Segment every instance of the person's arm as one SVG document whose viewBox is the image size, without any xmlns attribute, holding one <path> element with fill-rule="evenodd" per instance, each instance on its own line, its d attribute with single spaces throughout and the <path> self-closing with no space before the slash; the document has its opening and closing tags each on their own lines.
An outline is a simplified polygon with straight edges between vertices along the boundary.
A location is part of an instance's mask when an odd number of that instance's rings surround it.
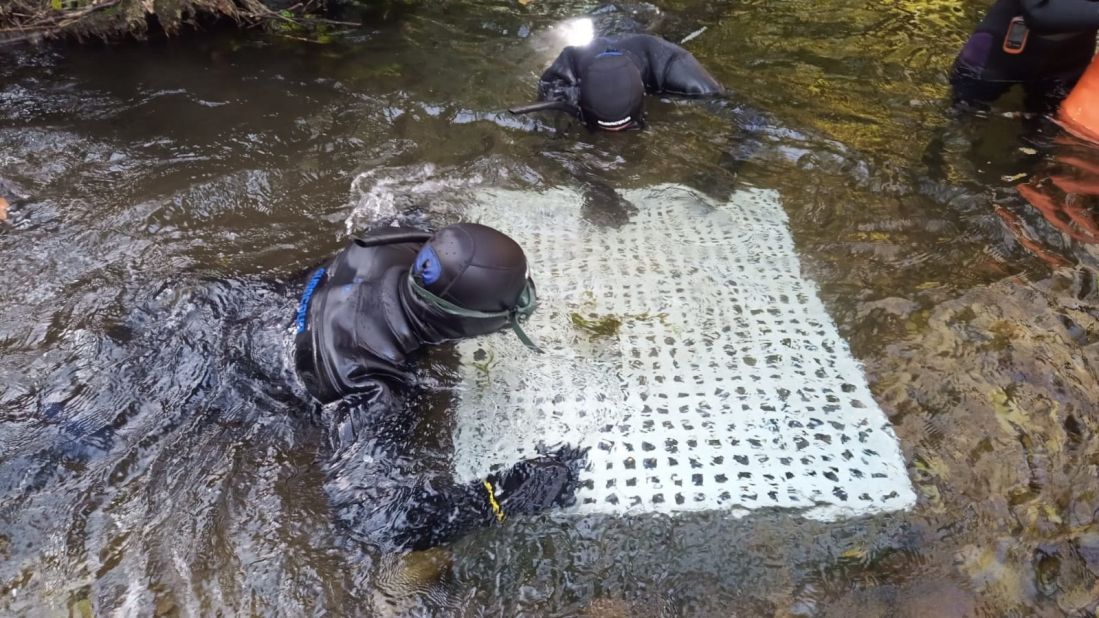
<svg viewBox="0 0 1099 618">
<path fill-rule="evenodd" d="M 1093 0 L 1020 0 L 1027 26 L 1038 34 L 1075 33 L 1099 30 L 1099 1 Z"/>
<path fill-rule="evenodd" d="M 562 50 L 553 63 L 542 74 L 539 81 L 539 90 L 538 97 L 540 101 L 561 101 L 576 104 L 578 100 L 579 70 L 579 48 L 570 46 Z"/>
<path fill-rule="evenodd" d="M 420 550 L 450 542 L 476 529 L 503 522 L 510 516 L 533 515 L 553 508 L 573 504 L 577 484 L 578 463 L 584 457 L 581 451 L 566 447 L 548 455 L 519 462 L 505 470 L 463 485 L 454 485 L 449 477 L 421 478 L 419 482 L 402 496 L 400 507 L 394 510 L 394 524 L 391 531 L 392 539 L 399 547 Z"/>
<path fill-rule="evenodd" d="M 724 89 L 701 65 L 691 54 L 683 50 L 681 54 L 672 59 L 666 67 L 664 75 L 664 91 L 669 93 L 683 96 L 698 97 L 716 96 L 723 93 Z"/>
<path fill-rule="evenodd" d="M 664 93 L 689 97 L 704 97 L 718 95 L 724 93 L 724 89 L 688 51 L 677 45 L 661 38 L 650 35 L 633 35 L 619 39 L 618 45 L 632 54 L 646 66 L 640 67 L 648 91 L 655 94 Z"/>
<path fill-rule="evenodd" d="M 532 514 L 568 502 L 576 491 L 576 477 L 583 454 L 575 449 L 562 448 L 550 455 L 521 462 L 504 471 L 470 483 L 456 484 L 448 473 L 414 456 L 409 448 L 416 426 L 416 415 L 383 381 L 373 393 L 357 396 L 323 412 L 333 454 L 327 463 L 325 489 L 338 522 L 346 526 L 351 535 L 369 543 L 392 549 L 423 549 L 449 542 L 474 529 L 498 522 L 510 515 Z"/>
</svg>

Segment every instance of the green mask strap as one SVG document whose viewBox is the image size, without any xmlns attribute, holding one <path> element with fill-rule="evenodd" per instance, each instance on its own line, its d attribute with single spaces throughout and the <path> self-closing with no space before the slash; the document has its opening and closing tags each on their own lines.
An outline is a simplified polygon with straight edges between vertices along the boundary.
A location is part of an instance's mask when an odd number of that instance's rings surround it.
<svg viewBox="0 0 1099 618">
<path fill-rule="evenodd" d="M 538 353 L 544 353 L 525 333 L 520 324 L 520 320 L 528 318 L 535 311 L 537 300 L 533 282 L 529 277 L 516 306 L 509 310 L 496 312 L 482 312 L 461 307 L 434 294 L 417 283 L 410 271 L 408 278 L 410 286 L 414 293 L 424 301 L 434 306 L 445 313 L 461 317 L 476 318 L 492 318 L 507 317 L 512 330 L 525 346 Z"/>
</svg>

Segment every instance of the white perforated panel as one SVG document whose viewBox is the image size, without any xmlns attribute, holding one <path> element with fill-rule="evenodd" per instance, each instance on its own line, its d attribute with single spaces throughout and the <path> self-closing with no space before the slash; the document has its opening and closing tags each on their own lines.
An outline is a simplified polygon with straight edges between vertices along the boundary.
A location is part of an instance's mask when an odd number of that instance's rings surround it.
<svg viewBox="0 0 1099 618">
<path fill-rule="evenodd" d="M 459 477 L 470 479 L 535 453 L 535 445 L 565 442 L 591 447 L 577 511 L 618 513 L 778 507 L 798 508 L 813 517 L 828 518 L 906 508 L 915 501 L 895 435 L 869 391 L 863 374 L 819 300 L 815 284 L 804 279 L 777 192 L 742 190 L 722 205 L 684 187 L 667 185 L 620 194 L 638 209 L 621 228 L 598 227 L 582 219 L 580 195 L 566 190 L 532 193 L 497 190 L 482 192 L 469 217 L 508 232 L 525 248 L 538 286 L 540 305 L 526 329 L 548 353 L 533 355 L 509 333 L 461 342 L 463 384 L 456 416 L 455 465 Z"/>
</svg>

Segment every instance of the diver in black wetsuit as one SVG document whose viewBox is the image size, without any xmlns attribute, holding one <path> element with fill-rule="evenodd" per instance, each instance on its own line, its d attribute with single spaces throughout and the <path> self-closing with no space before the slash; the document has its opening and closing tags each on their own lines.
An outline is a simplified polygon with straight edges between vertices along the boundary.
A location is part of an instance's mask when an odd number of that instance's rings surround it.
<svg viewBox="0 0 1099 618">
<path fill-rule="evenodd" d="M 955 103 L 965 103 L 978 108 L 986 107 L 1016 84 L 1021 84 L 1025 90 L 1027 111 L 1050 112 L 1070 90 L 1090 63 L 1096 48 L 1096 34 L 1099 29 L 1099 0 L 997 0 L 973 33 L 955 61 L 951 76 Z"/>
<path fill-rule="evenodd" d="M 686 50 L 661 38 L 644 33 L 617 37 L 597 38 L 586 45 L 566 47 L 540 78 L 538 97 L 543 103 L 512 109 L 513 114 L 549 109 L 566 111 L 581 119 L 592 130 L 620 131 L 644 126 L 643 103 L 645 93 L 699 98 L 724 94 L 724 89 Z"/>
<path fill-rule="evenodd" d="M 532 514 L 570 501 L 575 491 L 577 464 L 583 454 L 568 448 L 517 465 L 474 483 L 456 486 L 448 476 L 425 470 L 403 452 L 415 421 L 407 393 L 412 381 L 410 362 L 424 346 L 495 332 L 510 326 L 524 343 L 534 348 L 519 324 L 535 310 L 535 290 L 523 251 L 511 238 L 487 226 L 465 223 L 444 227 L 433 234 L 405 228 L 381 228 L 358 238 L 311 277 L 298 309 L 295 361 L 299 374 L 310 393 L 325 404 L 344 398 L 338 406 L 326 406 L 322 412 L 335 453 L 329 466 L 326 487 L 338 519 L 349 527 L 353 535 L 378 545 L 419 550 L 451 540 L 467 530 L 503 519 L 506 514 Z"/>
</svg>

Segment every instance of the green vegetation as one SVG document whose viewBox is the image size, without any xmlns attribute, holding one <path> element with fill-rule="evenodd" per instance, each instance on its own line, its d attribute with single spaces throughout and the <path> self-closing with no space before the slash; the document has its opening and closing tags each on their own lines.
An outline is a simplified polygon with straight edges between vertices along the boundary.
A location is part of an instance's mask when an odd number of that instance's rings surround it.
<svg viewBox="0 0 1099 618">
<path fill-rule="evenodd" d="M 486 354 L 484 350 L 478 350 L 474 355 L 474 360 L 471 365 L 485 376 L 489 375 L 492 368 L 496 366 L 497 362 L 494 353 L 488 353 Z"/>
<path fill-rule="evenodd" d="M 622 320 L 616 317 L 610 315 L 599 317 L 586 318 L 577 313 L 569 313 L 570 320 L 575 327 L 589 333 L 594 337 L 609 337 L 617 334 L 622 324 Z"/>
<path fill-rule="evenodd" d="M 578 329 L 587 332 L 594 338 L 598 338 L 616 336 L 624 322 L 645 321 L 656 319 L 663 321 L 667 315 L 663 313 L 653 315 L 648 313 L 616 316 L 611 314 L 600 316 L 591 313 L 587 318 L 577 312 L 569 313 L 570 322 Z"/>
</svg>

